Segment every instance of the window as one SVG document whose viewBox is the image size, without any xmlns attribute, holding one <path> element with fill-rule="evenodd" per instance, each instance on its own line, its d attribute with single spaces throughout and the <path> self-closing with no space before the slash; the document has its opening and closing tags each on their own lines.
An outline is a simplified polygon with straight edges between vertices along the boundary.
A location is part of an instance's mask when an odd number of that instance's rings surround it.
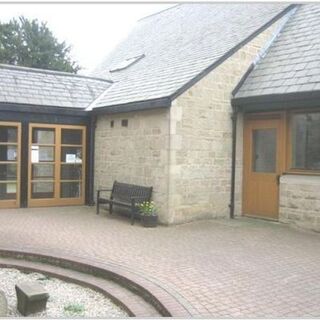
<svg viewBox="0 0 320 320">
<path fill-rule="evenodd" d="M 128 127 L 128 119 L 123 119 L 121 122 L 122 127 Z"/>
<path fill-rule="evenodd" d="M 293 114 L 292 118 L 291 127 L 292 155 L 292 163 L 291 167 L 295 169 L 310 170 L 320 170 L 320 113 L 300 113 L 298 114 Z"/>
<path fill-rule="evenodd" d="M 253 138 L 252 159 L 253 169 L 252 167 L 253 172 L 259 172 L 272 173 L 276 171 L 276 160 L 277 138 L 277 133 L 275 128 L 271 128 L 269 129 L 259 129 L 253 130 Z"/>
<path fill-rule="evenodd" d="M 120 71 L 127 68 L 140 60 L 146 56 L 144 54 L 140 54 L 142 55 L 135 56 L 124 60 L 117 64 L 108 71 L 113 72 Z"/>
</svg>

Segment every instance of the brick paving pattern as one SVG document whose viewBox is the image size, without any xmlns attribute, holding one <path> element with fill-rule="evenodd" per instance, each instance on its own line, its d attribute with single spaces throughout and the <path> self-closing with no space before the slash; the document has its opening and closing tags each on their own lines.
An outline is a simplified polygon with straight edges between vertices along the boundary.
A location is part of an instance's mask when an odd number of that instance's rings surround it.
<svg viewBox="0 0 320 320">
<path fill-rule="evenodd" d="M 55 255 L 59 254 L 89 259 L 97 263 L 105 262 L 118 264 L 155 282 L 174 293 L 184 305 L 187 305 L 193 316 L 229 317 L 320 317 L 320 234 L 297 230 L 281 224 L 249 219 L 199 221 L 183 225 L 151 229 L 143 228 L 138 224 L 131 226 L 128 219 L 122 218 L 117 215 L 111 216 L 105 212 L 97 217 L 94 212 L 94 208 L 82 207 L 71 207 L 67 208 L 46 208 L 7 210 L 0 210 L 0 247 L 4 248 L 30 251 L 40 249 Z"/>
</svg>

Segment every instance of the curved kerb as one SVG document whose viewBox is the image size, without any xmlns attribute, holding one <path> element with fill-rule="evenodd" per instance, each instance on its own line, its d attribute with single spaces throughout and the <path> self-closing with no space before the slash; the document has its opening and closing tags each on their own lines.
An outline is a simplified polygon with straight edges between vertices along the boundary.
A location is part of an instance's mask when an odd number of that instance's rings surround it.
<svg viewBox="0 0 320 320">
<path fill-rule="evenodd" d="M 144 277 L 129 271 L 128 269 L 114 263 L 102 263 L 79 257 L 72 257 L 59 254 L 59 256 L 53 255 L 48 255 L 47 253 L 38 251 L 36 252 L 29 252 L 25 251 L 0 248 L 0 257 L 5 258 L 11 258 L 23 261 L 37 262 L 72 270 L 97 277 L 113 281 L 118 284 L 140 296 L 157 310 L 162 316 L 171 317 L 187 318 L 192 317 L 192 311 L 187 309 L 189 307 L 181 303 L 179 297 L 163 288 L 158 284 Z M 116 301 L 121 305 L 126 308 L 120 301 Z"/>
</svg>

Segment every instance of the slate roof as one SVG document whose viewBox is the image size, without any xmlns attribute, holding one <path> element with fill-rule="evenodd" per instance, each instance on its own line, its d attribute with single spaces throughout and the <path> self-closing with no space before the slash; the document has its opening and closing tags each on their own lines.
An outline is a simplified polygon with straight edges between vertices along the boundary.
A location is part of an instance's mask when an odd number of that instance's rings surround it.
<svg viewBox="0 0 320 320">
<path fill-rule="evenodd" d="M 193 4 L 181 4 L 141 20 L 137 24 L 126 40 L 119 44 L 111 54 L 93 71 L 92 75 L 112 79 L 115 83 L 109 88 L 94 103 L 92 107 L 96 108 L 149 100 L 172 96 L 186 86 L 190 81 L 209 68 L 220 62 L 231 51 L 282 12 L 290 5 L 286 3 L 205 3 Z M 109 71 L 125 60 L 145 53 L 144 57 L 129 67 L 120 71 L 110 73 Z"/>
<path fill-rule="evenodd" d="M 0 103 L 30 104 L 35 105 L 80 108 L 85 108 L 95 99 L 111 85 L 110 81 L 77 75 L 69 73 L 46 70 L 12 66 L 8 65 L 0 65 Z"/>
<path fill-rule="evenodd" d="M 304 4 L 299 7 L 295 13 L 286 24 L 278 37 L 273 43 L 266 55 L 256 66 L 244 82 L 235 96 L 235 100 L 242 98 L 258 97 L 270 95 L 283 95 L 295 93 L 310 92 L 320 91 L 320 4 Z"/>
</svg>

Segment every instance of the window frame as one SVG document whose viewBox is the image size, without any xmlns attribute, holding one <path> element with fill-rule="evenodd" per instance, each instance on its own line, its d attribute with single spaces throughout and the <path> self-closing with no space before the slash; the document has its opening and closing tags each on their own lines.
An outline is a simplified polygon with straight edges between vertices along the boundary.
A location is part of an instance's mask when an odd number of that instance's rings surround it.
<svg viewBox="0 0 320 320">
<path fill-rule="evenodd" d="M 287 142 L 286 153 L 286 172 L 292 174 L 316 175 L 320 175 L 320 170 L 295 168 L 294 168 L 292 164 L 293 162 L 292 156 L 293 158 L 292 151 L 293 148 L 292 143 L 292 136 L 293 122 L 292 120 L 294 115 L 300 114 L 315 113 L 319 113 L 320 115 L 320 110 L 319 108 L 315 108 L 313 109 L 302 109 L 286 111 L 286 116 L 287 120 L 285 124 L 286 124 L 286 138 Z"/>
<path fill-rule="evenodd" d="M 1 161 L 0 160 L 1 164 L 6 164 L 15 163 L 17 167 L 16 178 L 14 182 L 12 179 L 12 183 L 16 183 L 16 198 L 14 199 L 6 199 L 0 200 L 0 208 L 18 208 L 20 205 L 21 180 L 21 148 L 22 144 L 21 139 L 21 122 L 1 121 L 0 120 L 0 125 L 3 126 L 16 127 L 17 131 L 17 141 L 15 142 L 0 142 L 1 145 L 16 145 L 17 149 L 17 159 L 13 161 Z M 9 179 L 8 181 L 2 181 L 0 182 L 5 184 L 10 183 Z"/>
</svg>

